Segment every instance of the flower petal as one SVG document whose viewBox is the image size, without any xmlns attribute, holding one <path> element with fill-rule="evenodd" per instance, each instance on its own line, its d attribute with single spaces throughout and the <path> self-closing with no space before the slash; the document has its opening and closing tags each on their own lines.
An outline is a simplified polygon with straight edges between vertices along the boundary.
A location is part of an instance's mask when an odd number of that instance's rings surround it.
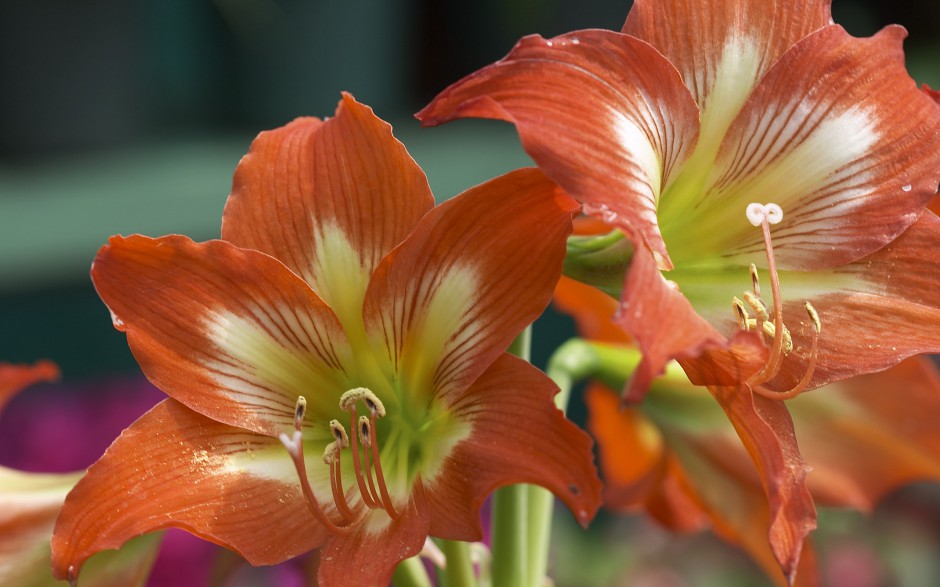
<svg viewBox="0 0 940 587">
<path fill-rule="evenodd" d="M 372 528 L 368 523 L 360 525 L 349 534 L 334 539 L 321 550 L 318 575 L 319 585 L 353 585 L 365 587 L 386 587 L 390 582 L 394 569 L 399 562 L 420 552 L 428 535 L 429 513 L 423 487 L 417 482 L 411 492 L 411 499 L 397 520 L 391 522 L 384 512 L 375 517 L 383 520 L 382 524 Z"/>
<path fill-rule="evenodd" d="M 50 578 L 46 583 L 53 583 L 48 568 L 48 543 L 54 523 L 67 493 L 79 478 L 80 473 L 63 475 L 53 474 L 31 474 L 0 467 L 0 585 L 32 585 L 33 581 L 42 585 L 39 579 L 44 574 Z M 1 369 L 9 374 L 15 366 L 3 365 Z M 17 367 L 20 373 L 29 372 L 29 367 Z"/>
<path fill-rule="evenodd" d="M 769 534 L 772 551 L 784 574 L 791 582 L 797 571 L 803 544 L 807 536 L 816 526 L 816 513 L 814 503 L 806 483 L 807 467 L 798 448 L 791 418 L 784 403 L 752 394 L 747 388 L 711 386 L 708 388 L 724 410 L 756 466 L 770 507 Z"/>
<path fill-rule="evenodd" d="M 4 363 L 0 363 L 0 412 L 8 401 L 23 389 L 39 382 L 58 380 L 60 374 L 57 366 L 50 361 L 42 360 L 30 365 L 24 365 Z"/>
<path fill-rule="evenodd" d="M 675 358 L 691 358 L 700 355 L 706 347 L 723 345 L 724 338 L 696 313 L 689 301 L 669 282 L 663 277 L 649 252 L 639 246 L 634 254 L 624 288 L 621 307 L 614 319 L 623 329 L 634 336 L 643 356 L 624 392 L 625 400 L 638 403 L 647 391 L 653 378 L 662 373 L 667 363 Z"/>
<path fill-rule="evenodd" d="M 171 396 L 215 420 L 270 435 L 293 429 L 294 406 L 298 396 L 306 394 L 310 411 L 334 409 L 344 386 L 344 365 L 350 360 L 345 335 L 335 315 L 304 282 L 276 260 L 256 251 L 241 249 L 221 240 L 199 244 L 179 235 L 156 239 L 140 236 L 114 237 L 99 251 L 91 275 L 99 294 L 111 310 L 115 327 L 127 333 L 129 346 L 149 379 Z"/>
<path fill-rule="evenodd" d="M 435 204 L 425 175 L 401 144 L 392 136 L 391 127 L 349 94 L 344 94 L 334 117 L 324 121 L 314 118 L 300 118 L 281 128 L 260 134 L 236 169 L 232 192 L 225 208 L 221 237 L 239 246 L 259 250 L 274 256 L 307 281 L 350 328 L 361 320 L 361 304 L 372 271 L 384 255 L 405 238 L 423 214 Z"/>
<path fill-rule="evenodd" d="M 547 305 L 560 274 L 575 203 L 536 169 L 523 169 L 501 176 L 448 201 L 428 213 L 404 243 L 388 255 L 378 267 L 367 294 L 364 312 L 366 326 L 377 357 L 387 357 L 387 380 L 400 382 L 399 386 L 420 402 L 461 392 L 500 355 L 523 328 L 535 320 Z"/>
<path fill-rule="evenodd" d="M 97 551 L 118 547 L 133 536 L 175 526 L 237 551 L 252 564 L 275 564 L 321 545 L 330 535 L 309 515 L 292 463 L 278 440 L 217 423 L 170 399 L 160 403 L 127 428 L 69 494 L 57 522 L 52 540 L 52 563 L 55 576 L 62 580 L 78 572 L 86 559 Z"/>
<path fill-rule="evenodd" d="M 504 120 L 515 123 L 526 151 L 544 171 L 566 191 L 585 205 L 585 212 L 601 216 L 653 250 L 662 268 L 672 267 L 657 225 L 656 210 L 659 199 L 694 146 L 698 135 L 698 109 L 674 67 L 664 57 L 642 40 L 606 31 L 590 30 L 575 32 L 548 40 L 536 36 L 524 37 L 504 59 L 473 74 L 444 90 L 434 101 L 417 115 L 424 125 L 436 125 L 456 118 L 479 117 Z"/>
<path fill-rule="evenodd" d="M 937 418 L 940 413 L 940 373 L 927 357 L 915 357 L 884 372 L 856 377 L 801 396 L 788 403 L 805 457 L 813 469 L 809 484 L 815 498 L 826 505 L 847 506 L 870 511 L 882 497 L 904 484 L 925 480 L 940 480 L 940 430 L 937 426 Z"/>
<path fill-rule="evenodd" d="M 556 287 L 553 299 L 555 306 L 562 312 L 569 315 L 575 320 L 579 335 L 592 341 L 627 344 L 631 339 L 624 330 L 614 324 L 613 317 L 619 305 L 618 300 L 596 288 L 563 276 Z"/>
<path fill-rule="evenodd" d="M 803 299 L 809 299 L 817 311 L 822 322 L 817 362 L 810 388 L 862 374 L 883 370 L 912 355 L 940 351 L 940 298 L 936 295 L 940 287 L 940 273 L 931 269 L 937 262 L 937 253 L 940 249 L 940 218 L 927 210 L 915 224 L 882 250 L 840 269 L 802 274 L 781 274 L 785 316 L 800 316 L 799 326 L 791 324 L 794 351 L 785 359 L 779 376 L 766 385 L 773 389 L 788 389 L 803 375 L 811 343 L 811 330 L 802 308 Z M 830 284 L 830 287 L 812 288 L 812 284 Z M 788 294 L 787 283 L 795 284 Z"/>
<path fill-rule="evenodd" d="M 526 362 L 504 353 L 451 407 L 457 419 L 471 423 L 471 433 L 455 446 L 436 476 L 423 479 L 431 508 L 431 535 L 456 540 L 480 540 L 482 536 L 479 511 L 487 495 L 498 487 L 518 483 L 533 483 L 549 489 L 565 503 L 583 526 L 593 518 L 601 503 L 601 487 L 593 462 L 590 437 L 565 418 L 551 400 L 559 389 L 546 376 Z"/>
<path fill-rule="evenodd" d="M 808 2 L 797 2 L 757 0 L 725 0 L 717 2 L 703 2 L 699 0 L 636 0 L 621 31 L 648 42 L 667 58 L 678 70 L 702 111 L 702 141 L 716 145 L 758 81 L 788 48 L 812 32 L 831 23 L 830 0 L 812 0 Z"/>
<path fill-rule="evenodd" d="M 661 228 L 677 265 L 720 255 L 727 262 L 764 264 L 762 235 L 743 216 L 748 203 L 771 201 L 783 207 L 783 221 L 772 228 L 777 264 L 782 269 L 810 270 L 843 265 L 880 249 L 913 223 L 936 190 L 940 176 L 940 109 L 918 88 L 905 69 L 901 43 L 906 33 L 902 27 L 890 26 L 871 38 L 855 39 L 838 26 L 828 26 L 811 35 L 789 50 L 760 82 L 727 133 L 704 188 L 687 197 L 664 198 L 660 211 Z"/>
</svg>

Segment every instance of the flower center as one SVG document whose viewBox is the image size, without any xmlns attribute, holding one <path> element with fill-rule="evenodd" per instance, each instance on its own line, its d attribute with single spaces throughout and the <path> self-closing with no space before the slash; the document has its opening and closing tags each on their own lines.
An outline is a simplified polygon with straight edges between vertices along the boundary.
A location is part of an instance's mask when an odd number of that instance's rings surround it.
<svg viewBox="0 0 940 587">
<path fill-rule="evenodd" d="M 345 449 L 350 449 L 357 486 L 363 504 L 370 510 L 384 510 L 393 521 L 400 516 L 395 509 L 385 481 L 381 463 L 376 421 L 386 415 L 385 406 L 371 390 L 359 387 L 345 392 L 340 398 L 339 407 L 350 414 L 349 428 L 355 431 L 350 436 L 339 420 L 330 420 L 329 427 L 334 440 L 325 446 L 323 462 L 329 467 L 332 499 L 340 518 L 337 523 L 329 518 L 314 493 L 307 476 L 302 439 L 302 426 L 306 411 L 306 399 L 302 396 L 298 397 L 295 408 L 294 431 L 291 437 L 282 432 L 279 437 L 290 455 L 298 475 L 304 497 L 308 507 L 317 520 L 333 533 L 339 535 L 349 533 L 351 526 L 360 518 L 351 509 L 343 487 L 341 456 Z M 362 403 L 368 415 L 359 415 L 357 406 Z"/>
<path fill-rule="evenodd" d="M 779 205 L 772 203 L 767 204 L 751 203 L 746 210 L 746 216 L 753 226 L 761 226 L 770 275 L 773 315 L 772 319 L 762 298 L 757 270 L 754 264 L 749 265 L 753 291 L 743 293 L 744 302 L 735 296 L 731 302 L 740 327 L 745 331 L 756 330 L 763 341 L 765 335 L 773 341 L 767 363 L 746 381 L 746 385 L 759 395 L 773 399 L 789 399 L 798 395 L 808 387 L 816 366 L 819 334 L 821 330 L 821 323 L 814 307 L 808 301 L 803 304 L 813 326 L 811 347 L 807 366 L 800 380 L 790 389 L 783 391 L 772 391 L 762 385 L 778 375 L 784 359 L 793 349 L 792 337 L 783 320 L 783 306 L 770 231 L 770 225 L 779 223 L 783 218 L 783 211 Z M 751 318 L 745 306 L 745 302 L 755 312 L 756 318 Z"/>
</svg>

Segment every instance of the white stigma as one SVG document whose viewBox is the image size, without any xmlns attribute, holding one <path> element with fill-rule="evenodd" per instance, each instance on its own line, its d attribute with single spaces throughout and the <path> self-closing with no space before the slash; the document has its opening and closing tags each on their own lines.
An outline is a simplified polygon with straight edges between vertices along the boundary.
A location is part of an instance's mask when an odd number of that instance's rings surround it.
<svg viewBox="0 0 940 587">
<path fill-rule="evenodd" d="M 297 458 L 300 450 L 300 444 L 302 440 L 302 434 L 300 430 L 295 430 L 290 438 L 286 433 L 279 433 L 279 439 L 285 447 L 288 452 L 292 457 Z"/>
<path fill-rule="evenodd" d="M 770 224 L 776 224 L 783 220 L 783 212 L 781 207 L 774 203 L 763 204 L 757 203 L 750 203 L 746 209 L 746 217 L 753 226 L 760 226 L 765 220 Z"/>
</svg>

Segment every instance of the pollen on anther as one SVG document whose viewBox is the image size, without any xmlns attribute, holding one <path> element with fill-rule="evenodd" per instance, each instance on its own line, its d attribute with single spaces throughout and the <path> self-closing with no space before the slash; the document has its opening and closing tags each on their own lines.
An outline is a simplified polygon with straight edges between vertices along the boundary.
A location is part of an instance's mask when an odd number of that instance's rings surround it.
<svg viewBox="0 0 940 587">
<path fill-rule="evenodd" d="M 821 322 L 817 312 L 810 302 L 806 301 L 804 307 L 809 317 L 813 323 L 814 328 L 817 333 L 821 333 Z"/>
<path fill-rule="evenodd" d="M 305 416 L 307 405 L 307 401 L 304 396 L 298 396 L 295 405 L 295 412 L 294 416 L 296 424 L 302 422 Z"/>
<path fill-rule="evenodd" d="M 750 292 L 743 292 L 744 299 L 751 307 L 763 322 L 769 320 L 769 314 L 767 308 L 762 299 L 759 298 Z"/>
<path fill-rule="evenodd" d="M 365 447 L 371 447 L 371 430 L 369 418 L 365 416 L 360 416 L 358 422 L 358 432 L 359 442 Z"/>
<path fill-rule="evenodd" d="M 348 448 L 349 444 L 349 439 L 346 430 L 338 420 L 335 419 L 330 421 L 329 426 L 332 434 L 340 449 Z"/>
<path fill-rule="evenodd" d="M 337 442 L 335 441 L 326 445 L 323 455 L 323 460 L 324 464 L 328 465 L 332 465 L 336 460 L 338 456 L 340 449 Z"/>
<path fill-rule="evenodd" d="M 733 297 L 732 304 L 740 328 L 746 332 L 749 330 L 749 326 L 748 322 L 749 316 L 744 306 L 744 304 L 738 297 Z"/>
</svg>

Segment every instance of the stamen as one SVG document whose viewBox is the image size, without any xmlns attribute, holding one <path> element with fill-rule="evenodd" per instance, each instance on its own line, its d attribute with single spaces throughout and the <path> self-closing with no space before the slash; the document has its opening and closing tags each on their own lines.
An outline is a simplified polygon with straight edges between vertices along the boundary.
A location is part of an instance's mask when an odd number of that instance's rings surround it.
<svg viewBox="0 0 940 587">
<path fill-rule="evenodd" d="M 301 395 L 297 401 L 295 409 L 295 430 L 290 438 L 284 433 L 279 434 L 279 438 L 284 445 L 293 462 L 296 471 L 298 475 L 303 495 L 308 508 L 315 518 L 329 530 L 335 534 L 342 535 L 349 533 L 349 528 L 338 526 L 331 521 L 325 513 L 316 498 L 308 480 L 303 449 L 302 434 L 302 423 L 306 408 L 306 400 Z"/>
<path fill-rule="evenodd" d="M 743 296 L 745 301 L 748 303 L 758 316 L 761 321 L 769 321 L 769 314 L 765 304 L 762 299 L 749 292 L 744 292 Z"/>
<path fill-rule="evenodd" d="M 795 385 L 791 389 L 779 392 L 769 390 L 761 386 L 753 388 L 754 392 L 770 399 L 781 400 L 791 399 L 802 393 L 808 386 L 812 378 L 817 363 L 818 345 L 818 340 L 821 329 L 821 324 L 819 320 L 818 314 L 813 306 L 808 301 L 804 303 L 804 307 L 813 325 L 813 335 L 808 363 L 807 367 L 799 382 Z"/>
<path fill-rule="evenodd" d="M 372 509 L 376 509 L 380 507 L 378 503 L 372 499 L 371 495 L 366 485 L 363 475 L 363 469 L 359 451 L 359 433 L 351 435 L 351 451 L 353 458 L 353 463 L 357 484 L 362 499 L 366 506 Z M 355 402 L 350 405 L 350 428 L 358 430 L 357 416 Z M 363 452 L 367 459 L 368 451 L 364 448 Z M 368 474 L 368 463 L 365 470 Z M 343 405 L 341 398 L 341 408 Z M 370 479 L 371 481 L 371 474 L 369 474 Z"/>
<path fill-rule="evenodd" d="M 342 482 L 341 455 L 342 447 L 339 441 L 335 441 L 328 444 L 324 452 L 323 460 L 330 468 L 331 488 L 335 505 L 346 522 L 354 520 L 355 516 L 349 507 L 345 497 L 345 493 L 343 489 Z"/>
<path fill-rule="evenodd" d="M 375 509 L 384 508 L 392 520 L 397 519 L 398 515 L 393 506 L 381 466 L 380 455 L 376 434 L 376 419 L 386 416 L 384 404 L 370 389 L 359 387 L 347 391 L 340 397 L 340 408 L 350 413 L 350 427 L 356 429 L 356 433 L 352 435 L 352 449 L 357 482 L 363 501 L 369 507 Z M 366 406 L 370 415 L 357 417 L 356 403 L 361 400 Z M 360 461 L 359 448 L 360 443 L 363 448 L 363 453 Z M 372 474 L 375 470 L 375 482 Z"/>
<path fill-rule="evenodd" d="M 373 466 L 375 470 L 377 484 L 381 493 L 383 503 L 386 511 L 393 520 L 397 519 L 398 515 L 393 506 L 387 487 L 381 465 L 375 426 L 376 412 L 373 412 L 370 418 L 371 442 L 373 461 Z"/>
<path fill-rule="evenodd" d="M 360 416 L 358 425 L 359 435 L 359 441 L 363 446 L 364 472 L 368 485 L 371 497 L 377 508 L 383 507 L 372 476 L 373 464 L 369 463 L 372 453 L 369 449 L 372 444 L 372 436 L 369 427 L 369 419 L 365 416 Z"/>
</svg>

